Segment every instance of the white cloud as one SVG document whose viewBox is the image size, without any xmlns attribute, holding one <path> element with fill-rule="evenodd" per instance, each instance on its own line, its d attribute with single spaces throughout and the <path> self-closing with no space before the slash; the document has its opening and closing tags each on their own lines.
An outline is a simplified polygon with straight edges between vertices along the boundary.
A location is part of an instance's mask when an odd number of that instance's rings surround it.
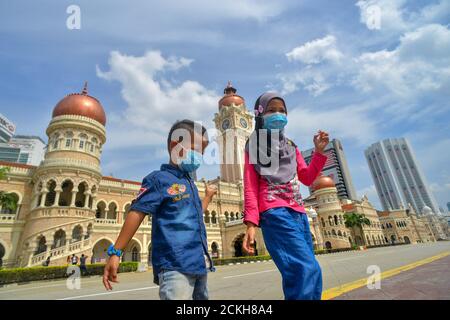
<svg viewBox="0 0 450 320">
<path fill-rule="evenodd" d="M 374 12 L 370 9 L 375 7 L 379 9 L 380 17 L 380 30 L 387 31 L 395 31 L 400 32 L 405 30 L 408 28 L 408 24 L 405 20 L 405 11 L 403 7 L 407 0 L 362 0 L 355 3 L 360 9 L 360 20 L 362 24 L 370 25 L 372 19 L 372 15 Z"/>
<path fill-rule="evenodd" d="M 320 110 L 302 106 L 291 109 L 288 114 L 289 124 L 286 132 L 295 140 L 295 137 L 310 137 L 311 141 L 314 134 L 320 129 L 327 131 L 331 138 L 336 137 L 340 139 L 352 141 L 360 145 L 367 145 L 369 141 L 372 141 L 377 138 L 376 129 L 376 121 L 370 118 L 366 112 L 357 106 L 346 106 L 330 110 Z"/>
<path fill-rule="evenodd" d="M 328 61 L 337 62 L 344 56 L 338 49 L 336 45 L 336 38 L 331 35 L 327 35 L 326 37 L 308 42 L 300 46 L 295 48 L 286 54 L 289 61 L 299 61 L 306 64 L 317 64 L 323 61 Z"/>
<path fill-rule="evenodd" d="M 370 9 L 375 7 L 379 9 L 380 15 L 380 29 L 376 30 L 389 35 L 400 34 L 407 31 L 424 25 L 433 23 L 448 19 L 450 12 L 450 2 L 447 0 L 442 0 L 436 3 L 430 4 L 420 8 L 414 11 L 408 8 L 408 1 L 404 0 L 361 0 L 356 3 L 360 10 L 360 22 L 367 25 L 368 23 L 370 25 L 373 13 L 374 12 Z"/>
<path fill-rule="evenodd" d="M 108 136 L 112 138 L 107 147 L 114 148 L 129 147 L 135 145 L 160 145 L 165 143 L 167 132 L 173 122 L 182 118 L 187 118 L 197 121 L 202 121 L 205 126 L 211 126 L 211 116 L 217 108 L 217 101 L 221 98 L 213 91 L 209 90 L 199 83 L 192 80 L 187 80 L 179 84 L 175 84 L 168 80 L 168 73 L 173 72 L 190 66 L 193 60 L 175 57 L 166 58 L 158 51 L 150 51 L 141 57 L 129 56 L 113 50 L 110 55 L 108 63 L 109 71 L 103 71 L 97 66 L 97 76 L 106 80 L 120 82 L 122 87 L 121 94 L 127 105 L 126 110 L 108 125 Z"/>
<path fill-rule="evenodd" d="M 310 65 L 298 71 L 293 72 L 284 74 L 279 74 L 278 77 L 281 81 L 283 86 L 282 90 L 282 94 L 288 94 L 296 91 L 301 88 L 305 90 L 311 94 L 315 97 L 320 95 L 331 87 L 331 85 L 320 70 L 312 68 Z"/>
<path fill-rule="evenodd" d="M 372 91 L 385 93 L 389 92 L 400 98 L 408 100 L 413 100 L 423 93 L 429 94 L 434 91 L 438 91 L 450 83 L 450 35 L 450 31 L 447 27 L 436 24 L 430 24 L 404 34 L 400 39 L 399 45 L 392 51 L 384 50 L 362 54 L 355 60 L 358 72 L 352 82 L 357 88 L 367 92 Z"/>
</svg>

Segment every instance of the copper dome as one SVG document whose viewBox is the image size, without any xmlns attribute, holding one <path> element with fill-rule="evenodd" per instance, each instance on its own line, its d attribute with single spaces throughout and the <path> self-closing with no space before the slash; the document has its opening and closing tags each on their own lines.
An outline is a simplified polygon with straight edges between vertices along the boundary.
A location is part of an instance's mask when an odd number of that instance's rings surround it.
<svg viewBox="0 0 450 320">
<path fill-rule="evenodd" d="M 63 115 L 78 115 L 87 117 L 97 121 L 105 127 L 106 121 L 106 116 L 103 108 L 99 101 L 95 98 L 87 94 L 87 84 L 85 84 L 84 90 L 80 93 L 74 93 L 68 95 L 58 102 L 53 111 L 52 117 L 55 117 Z"/>
<path fill-rule="evenodd" d="M 314 191 L 316 191 L 320 189 L 335 187 L 335 184 L 332 178 L 321 174 L 320 176 L 316 178 L 312 185 L 313 192 Z"/>
<path fill-rule="evenodd" d="M 223 106 L 228 106 L 233 104 L 238 105 L 246 104 L 244 98 L 236 94 L 236 89 L 232 86 L 230 81 L 229 80 L 227 86 L 224 90 L 224 96 L 218 101 L 219 109 Z"/>
</svg>

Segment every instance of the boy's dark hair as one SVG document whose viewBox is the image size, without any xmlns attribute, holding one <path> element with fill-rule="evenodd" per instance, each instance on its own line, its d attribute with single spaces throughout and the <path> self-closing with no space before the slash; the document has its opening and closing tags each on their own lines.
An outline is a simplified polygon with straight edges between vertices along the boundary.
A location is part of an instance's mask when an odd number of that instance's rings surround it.
<svg viewBox="0 0 450 320">
<path fill-rule="evenodd" d="M 204 126 L 197 122 L 192 121 L 192 120 L 185 119 L 180 121 L 176 121 L 172 126 L 169 132 L 167 140 L 167 145 L 168 151 L 170 148 L 170 143 L 172 140 L 172 136 L 175 130 L 182 129 L 188 130 L 191 134 L 197 133 L 200 134 L 199 130 L 201 127 L 201 133 L 202 137 L 209 141 L 209 140 L 206 128 Z M 182 137 L 180 137 L 180 141 L 182 141 Z"/>
</svg>

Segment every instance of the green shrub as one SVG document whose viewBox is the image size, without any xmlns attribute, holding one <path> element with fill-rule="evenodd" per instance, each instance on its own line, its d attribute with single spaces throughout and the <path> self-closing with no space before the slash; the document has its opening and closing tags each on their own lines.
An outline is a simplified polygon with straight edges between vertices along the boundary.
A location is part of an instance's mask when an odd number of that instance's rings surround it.
<svg viewBox="0 0 450 320">
<path fill-rule="evenodd" d="M 0 269 L 0 285 L 41 280 L 57 279 L 68 277 L 67 270 L 68 266 L 50 266 L 48 267 L 39 266 L 35 267 L 22 268 Z M 138 262 L 121 262 L 119 268 L 118 273 L 137 271 L 138 266 Z M 102 275 L 105 264 L 87 264 L 87 275 Z"/>
</svg>

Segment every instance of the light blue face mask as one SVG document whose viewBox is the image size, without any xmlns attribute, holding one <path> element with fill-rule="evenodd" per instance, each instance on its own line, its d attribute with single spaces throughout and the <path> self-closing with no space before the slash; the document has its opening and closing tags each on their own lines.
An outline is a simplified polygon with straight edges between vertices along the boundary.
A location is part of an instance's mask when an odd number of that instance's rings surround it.
<svg viewBox="0 0 450 320">
<path fill-rule="evenodd" d="M 180 160 L 178 164 L 178 166 L 182 171 L 187 173 L 191 173 L 195 171 L 199 168 L 203 161 L 203 157 L 200 153 L 190 149 L 185 149 L 184 147 L 182 148 L 186 150 L 186 156 L 185 158 Z"/>
<path fill-rule="evenodd" d="M 263 126 L 264 129 L 271 130 L 276 130 L 274 129 L 282 130 L 287 124 L 287 116 L 283 113 L 275 112 L 277 113 L 274 113 L 263 116 L 264 121 Z"/>
</svg>

